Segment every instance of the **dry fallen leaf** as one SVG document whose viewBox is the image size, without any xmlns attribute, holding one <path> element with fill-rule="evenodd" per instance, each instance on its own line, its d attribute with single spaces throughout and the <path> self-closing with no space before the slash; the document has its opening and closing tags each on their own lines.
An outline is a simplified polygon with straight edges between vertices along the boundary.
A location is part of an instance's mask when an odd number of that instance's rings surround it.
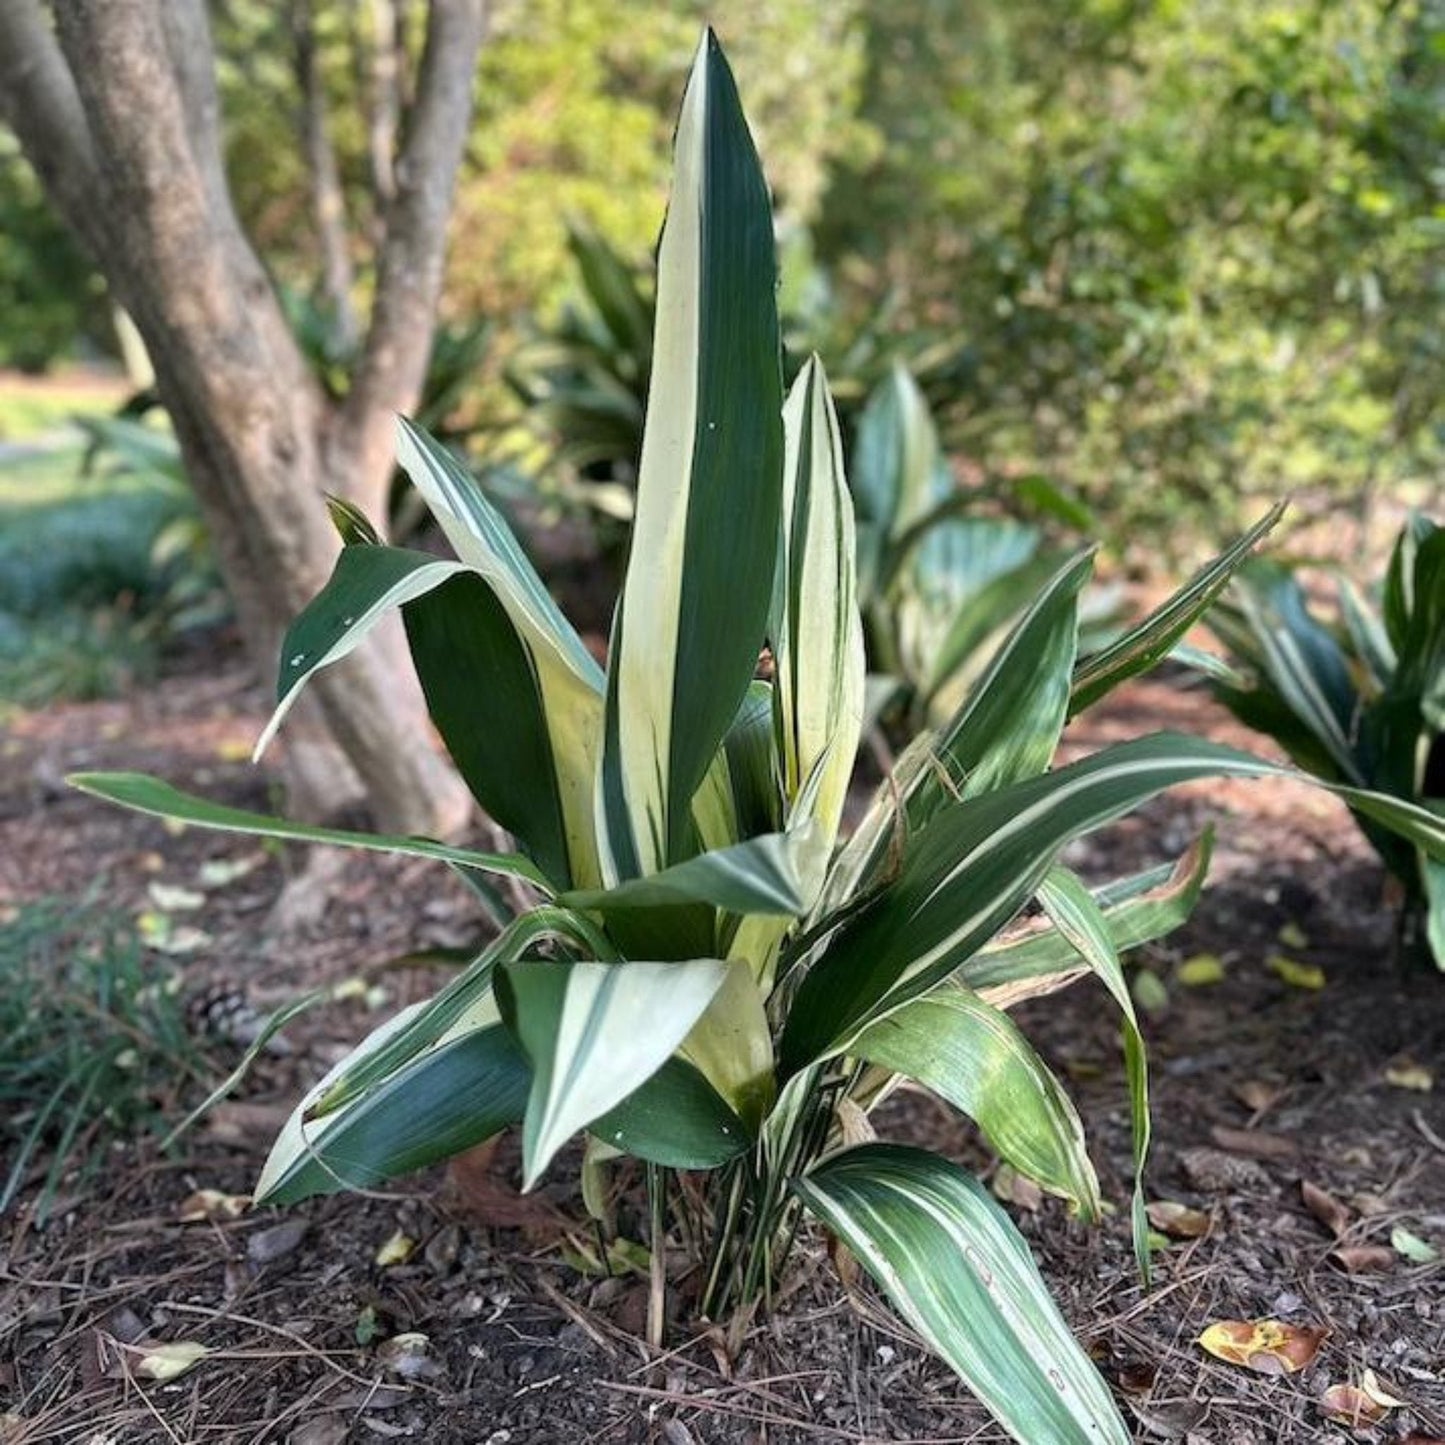
<svg viewBox="0 0 1445 1445">
<path fill-rule="evenodd" d="M 1396 1088 L 1419 1092 L 1430 1092 L 1433 1087 L 1433 1074 L 1431 1070 L 1411 1060 L 1406 1059 L 1398 1061 L 1387 1068 L 1385 1072 L 1386 1082 Z"/>
<path fill-rule="evenodd" d="M 417 1246 L 417 1241 L 398 1229 L 382 1244 L 375 1255 L 374 1262 L 377 1267 L 384 1268 L 404 1264 L 413 1254 Z"/>
<path fill-rule="evenodd" d="M 1285 1136 L 1254 1129 L 1238 1129 L 1221 1125 L 1212 1127 L 1210 1132 L 1213 1142 L 1221 1148 L 1236 1153 L 1261 1158 L 1291 1158 L 1299 1152 L 1299 1146 L 1295 1141 Z"/>
<path fill-rule="evenodd" d="M 377 1348 L 376 1357 L 379 1365 L 403 1379 L 416 1380 L 436 1378 L 443 1373 L 441 1365 L 429 1355 L 430 1338 L 422 1332 L 404 1332 L 388 1339 Z"/>
<path fill-rule="evenodd" d="M 1280 1098 L 1284 1091 L 1282 1086 L 1259 1080 L 1244 1080 L 1231 1085 L 1231 1091 L 1236 1099 L 1248 1109 L 1255 1113 L 1261 1113 L 1269 1109 Z"/>
<path fill-rule="evenodd" d="M 1210 1219 L 1208 1213 L 1173 1201 L 1150 1202 L 1145 1209 L 1150 1223 L 1163 1234 L 1178 1238 L 1202 1238 L 1210 1232 Z"/>
<path fill-rule="evenodd" d="M 1174 981 L 1178 984 L 1187 987 L 1209 986 L 1222 982 L 1225 977 L 1224 965 L 1218 956 L 1206 953 L 1193 956 L 1179 963 L 1174 974 Z"/>
<path fill-rule="evenodd" d="M 1302 1180 L 1300 1186 L 1303 1203 L 1312 1215 L 1337 1238 L 1344 1234 L 1350 1223 L 1349 1211 L 1328 1192 L 1307 1180 Z"/>
<path fill-rule="evenodd" d="M 1280 954 L 1272 954 L 1266 960 L 1266 966 L 1288 986 L 1308 990 L 1319 990 L 1325 987 L 1325 974 L 1318 965 L 1303 963 Z"/>
<path fill-rule="evenodd" d="M 134 1373 L 161 1382 L 168 1382 L 187 1372 L 211 1352 L 207 1347 L 191 1341 L 181 1341 L 172 1343 L 146 1347 L 134 1366 Z"/>
<path fill-rule="evenodd" d="M 200 1189 L 187 1196 L 178 1207 L 177 1217 L 180 1222 L 220 1222 L 237 1219 L 246 1211 L 251 1201 L 251 1196 L 242 1194 L 234 1195 L 211 1189 Z"/>
<path fill-rule="evenodd" d="M 1389 1270 L 1397 1263 L 1397 1256 L 1394 1250 L 1388 1247 L 1373 1245 L 1343 1245 L 1332 1250 L 1329 1257 L 1337 1263 L 1349 1274 L 1359 1274 Z"/>
<path fill-rule="evenodd" d="M 1034 1181 L 1021 1174 L 1007 1163 L 1000 1163 L 991 1180 L 991 1189 L 995 1196 L 1003 1202 L 1011 1203 L 1030 1212 L 1036 1212 L 1042 1207 L 1043 1195 L 1040 1186 Z"/>
<path fill-rule="evenodd" d="M 1312 1362 L 1328 1332 L 1325 1328 L 1292 1325 L 1269 1319 L 1250 1322 L 1222 1320 L 1211 1325 L 1198 1337 L 1198 1342 L 1205 1351 L 1217 1358 L 1266 1375 L 1291 1374 L 1303 1369 Z"/>
<path fill-rule="evenodd" d="M 1439 1258 L 1439 1251 L 1429 1243 L 1402 1226 L 1397 1226 L 1391 1230 L 1390 1242 L 1393 1249 L 1412 1263 L 1421 1264 L 1432 1263 Z"/>
<path fill-rule="evenodd" d="M 1354 1429 L 1374 1425 L 1383 1419 L 1390 1409 L 1402 1406 L 1406 1403 L 1390 1394 L 1371 1369 L 1365 1369 L 1360 1386 L 1341 1384 L 1331 1385 L 1321 1398 L 1320 1407 L 1329 1419 Z"/>
</svg>

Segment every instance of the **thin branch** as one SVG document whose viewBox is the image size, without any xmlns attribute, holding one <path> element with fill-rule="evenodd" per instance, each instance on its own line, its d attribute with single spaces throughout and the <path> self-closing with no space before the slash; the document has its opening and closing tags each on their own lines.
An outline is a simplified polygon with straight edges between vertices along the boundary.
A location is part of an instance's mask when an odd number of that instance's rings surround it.
<svg viewBox="0 0 1445 1445">
<path fill-rule="evenodd" d="M 52 203 L 94 257 L 104 254 L 108 241 L 102 209 L 95 204 L 98 182 L 95 157 L 87 122 L 69 69 L 52 31 L 36 0 L 5 0 L 0 5 L 0 115 L 15 132 L 25 154 L 43 184 Z"/>
<path fill-rule="evenodd" d="M 354 279 L 349 246 L 345 200 L 336 154 L 327 125 L 325 94 L 317 50 L 312 0 L 292 0 L 291 19 L 294 70 L 300 95 L 299 127 L 309 170 L 317 234 L 321 254 L 323 291 L 330 308 L 337 342 L 348 354 L 358 341 L 358 327 L 352 298 Z"/>
<path fill-rule="evenodd" d="M 475 65 L 486 27 L 486 0 L 432 0 L 414 106 L 402 152 L 395 167 L 396 195 L 388 211 L 385 237 L 378 260 L 376 298 L 362 358 L 344 406 L 338 444 L 346 449 L 338 481 L 342 486 L 354 481 L 363 494 L 389 476 L 393 413 L 414 408 L 424 378 L 443 273 L 446 233 L 454 187 L 470 123 Z"/>
</svg>

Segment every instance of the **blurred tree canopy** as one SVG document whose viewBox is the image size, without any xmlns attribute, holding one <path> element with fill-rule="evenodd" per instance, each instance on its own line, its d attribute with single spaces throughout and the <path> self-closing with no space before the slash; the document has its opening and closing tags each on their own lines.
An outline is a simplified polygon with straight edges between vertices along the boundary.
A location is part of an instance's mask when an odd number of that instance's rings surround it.
<svg viewBox="0 0 1445 1445">
<path fill-rule="evenodd" d="M 1438 474 L 1445 450 L 1445 263 L 1445 4 L 1440 0 L 1012 0 L 718 0 L 496 0 L 456 211 L 443 315 L 453 319 L 553 311 L 574 287 L 565 222 L 580 219 L 640 261 L 649 254 L 661 218 L 672 116 L 698 25 L 707 17 L 727 41 L 790 232 L 808 235 L 841 328 L 882 324 L 905 353 L 922 334 L 957 347 L 956 392 L 941 408 L 946 440 L 976 468 L 995 478 L 1044 472 L 1147 540 L 1195 527 L 1202 542 L 1232 526 L 1251 499 L 1294 487 L 1345 500 Z M 220 0 L 214 5 L 232 184 L 244 220 L 288 288 L 321 294 L 323 275 L 366 299 L 365 247 L 328 244 L 307 119 L 308 74 L 335 167 L 344 237 L 373 233 L 386 180 L 375 168 L 375 133 L 397 101 L 374 61 L 378 28 L 414 54 L 420 21 L 411 0 L 314 0 L 299 31 L 296 5 Z M 62 351 L 94 312 L 93 284 L 50 243 L 20 166 L 0 159 L 0 301 L 23 289 L 27 304 L 0 312 L 0 357 Z"/>
</svg>

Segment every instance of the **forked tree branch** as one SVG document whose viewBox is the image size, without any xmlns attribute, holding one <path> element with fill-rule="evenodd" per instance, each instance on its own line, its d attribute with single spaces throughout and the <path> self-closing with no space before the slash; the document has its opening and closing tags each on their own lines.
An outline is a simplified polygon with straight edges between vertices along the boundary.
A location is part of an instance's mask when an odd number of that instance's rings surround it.
<svg viewBox="0 0 1445 1445">
<path fill-rule="evenodd" d="M 0 116 L 13 129 L 54 206 L 94 257 L 103 255 L 109 243 L 104 208 L 98 204 L 98 174 L 88 125 L 72 77 L 53 32 L 36 0 L 4 0 L 0 5 Z"/>
<path fill-rule="evenodd" d="M 378 257 L 376 298 L 361 360 L 344 406 L 338 438 L 338 484 L 349 487 L 364 497 L 389 475 L 393 413 L 414 408 L 424 380 L 444 266 L 446 235 L 455 182 L 470 124 L 475 67 L 487 22 L 486 0 L 432 0 L 414 104 L 395 172 L 396 194 L 387 212 L 385 236 Z"/>
</svg>

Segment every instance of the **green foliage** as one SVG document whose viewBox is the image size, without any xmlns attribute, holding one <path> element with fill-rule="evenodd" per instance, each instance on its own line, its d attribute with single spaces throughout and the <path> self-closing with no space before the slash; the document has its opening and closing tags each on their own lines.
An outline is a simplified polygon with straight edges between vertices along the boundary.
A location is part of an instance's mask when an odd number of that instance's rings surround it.
<svg viewBox="0 0 1445 1445">
<path fill-rule="evenodd" d="M 43 1219 L 64 1180 L 98 1165 L 111 1143 L 174 1115 L 181 1087 L 199 1064 L 186 1032 L 174 978 L 148 959 L 132 929 L 108 911 L 87 903 L 44 901 L 8 910 L 0 926 L 0 1151 L 8 1161 L 0 1185 L 0 1215 L 22 1190 L 41 1183 L 37 1217 Z"/>
<path fill-rule="evenodd" d="M 1232 670 L 1215 679 L 1216 694 L 1242 721 L 1274 738 L 1300 767 L 1320 777 L 1377 791 L 1445 812 L 1445 530 L 1423 517 L 1414 515 L 1398 537 L 1381 591 L 1381 609 L 1374 608 L 1343 578 L 1337 579 L 1338 621 L 1332 626 L 1316 614 L 1298 578 L 1281 563 L 1254 563 L 1236 578 L 1228 605 L 1216 609 L 1209 624 L 1227 647 Z M 1367 816 L 1356 814 L 1358 824 L 1386 866 L 1403 885 L 1407 909 L 1425 912 L 1427 944 L 1440 968 L 1445 969 L 1445 870 L 1438 861 Z"/>
<path fill-rule="evenodd" d="M 1445 15 L 1429 0 L 1380 7 L 1369 0 L 1284 0 L 1264 5 L 1054 5 L 1044 0 L 963 10 L 945 0 L 896 0 L 868 7 L 869 61 L 862 114 L 886 139 L 866 165 L 843 165 L 828 200 L 820 246 L 822 260 L 871 255 L 872 273 L 848 272 L 864 297 L 903 289 L 905 320 L 953 323 L 967 338 L 960 387 L 942 418 L 947 440 L 992 474 L 1036 469 L 1069 484 L 1125 534 L 1152 548 L 1226 534 L 1253 499 L 1311 487 L 1342 505 L 1364 490 L 1428 479 L 1441 462 L 1438 404 L 1445 368 L 1439 341 L 1441 186 L 1437 160 L 1445 134 Z"/>
<path fill-rule="evenodd" d="M 38 495 L 18 468 L 0 500 L 0 699 L 33 707 L 60 698 L 79 699 L 112 695 L 132 680 L 153 673 L 165 639 L 224 614 L 224 602 L 196 507 L 182 480 L 174 441 L 167 435 L 117 418 L 92 418 L 79 423 L 92 439 L 87 459 L 67 450 L 52 465 L 47 487 Z"/>
<path fill-rule="evenodd" d="M 14 137 L 0 131 L 0 319 L 0 367 L 14 367 L 24 371 L 41 371 L 60 355 L 73 354 L 82 342 L 104 334 L 108 327 L 104 304 L 104 291 L 72 239 L 46 205 L 38 179 L 22 157 Z"/>
<path fill-rule="evenodd" d="M 1077 599 L 1090 559 L 1068 560 L 1036 595 L 955 714 L 911 748 L 846 843 L 837 843 L 863 722 L 864 668 L 854 525 L 837 418 L 820 363 L 810 359 L 783 397 L 771 206 L 729 69 L 710 32 L 699 49 L 678 125 L 673 200 L 660 245 L 653 375 L 641 448 L 633 540 L 605 670 L 586 651 L 492 505 L 447 450 L 409 424 L 401 428 L 401 461 L 457 553 L 455 562 L 378 545 L 352 515 L 335 575 L 287 634 L 275 725 L 310 676 L 355 647 L 383 614 L 400 607 L 435 725 L 483 805 L 516 834 L 521 854 L 488 856 L 414 840 L 339 835 L 216 807 L 140 777 L 78 779 L 92 793 L 198 823 L 399 850 L 529 882 L 537 896 L 440 995 L 377 1031 L 304 1098 L 268 1160 L 257 1196 L 283 1199 L 377 1179 L 446 1156 L 509 1123 L 521 1123 L 524 1177 L 531 1187 L 570 1138 L 585 1134 L 590 1179 L 627 1154 L 648 1165 L 655 1260 L 663 1260 L 669 1205 L 681 1221 L 692 1210 L 669 1170 L 710 1170 L 703 1227 L 688 1230 L 704 1274 L 702 1313 L 741 1321 L 771 1291 L 805 1207 L 845 1237 L 892 1298 L 1016 1438 L 1038 1445 L 1128 1440 L 1106 1388 L 1060 1318 L 1011 1223 L 958 1168 L 926 1153 L 858 1143 L 869 1110 L 903 1071 L 977 1116 L 1000 1154 L 1092 1218 L 1101 1206 L 1076 1113 L 1001 1005 L 1057 986 L 1060 970 L 1096 973 L 1124 1009 L 1137 1164 L 1148 1146 L 1144 1061 L 1116 950 L 1177 920 L 1199 889 L 1204 848 L 1167 884 L 1154 875 L 1096 895 L 1057 867 L 1062 848 L 1176 782 L 1278 771 L 1241 752 L 1159 734 L 1047 771 L 1079 685 Z M 1198 613 L 1247 548 L 1242 546 L 1093 664 L 1086 682 L 1094 696 L 1149 664 Z M 1445 857 L 1445 820 L 1407 804 L 1354 792 L 1351 799 Z M 1046 918 L 1021 941 L 1003 933 L 1036 896 Z M 754 675 L 765 645 L 774 659 L 770 681 Z"/>
</svg>

